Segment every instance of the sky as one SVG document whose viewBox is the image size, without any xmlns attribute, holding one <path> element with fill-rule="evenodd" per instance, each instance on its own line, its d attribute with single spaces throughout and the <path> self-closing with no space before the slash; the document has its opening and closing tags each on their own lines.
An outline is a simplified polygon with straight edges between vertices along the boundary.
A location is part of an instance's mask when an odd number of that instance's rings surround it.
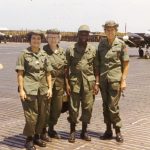
<svg viewBox="0 0 150 150">
<path fill-rule="evenodd" d="M 125 24 L 127 24 L 127 32 L 144 32 L 150 29 L 150 0 L 0 0 L 0 28 L 5 28 L 19 30 L 37 29 L 46 30 L 52 28 L 57 28 L 62 31 L 77 31 L 79 26 L 83 24 L 86 24 L 90 26 L 91 31 L 95 32 L 98 31 L 103 31 L 102 25 L 108 20 L 115 20 L 119 25 L 119 31 L 124 33 L 125 28 Z"/>
</svg>

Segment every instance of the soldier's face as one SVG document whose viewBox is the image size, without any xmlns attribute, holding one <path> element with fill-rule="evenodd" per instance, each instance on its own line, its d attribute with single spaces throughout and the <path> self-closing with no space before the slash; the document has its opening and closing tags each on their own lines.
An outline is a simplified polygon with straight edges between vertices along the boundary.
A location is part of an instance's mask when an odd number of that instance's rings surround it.
<svg viewBox="0 0 150 150">
<path fill-rule="evenodd" d="M 106 27 L 105 32 L 106 36 L 110 39 L 111 39 L 115 38 L 117 31 L 115 27 Z"/>
<path fill-rule="evenodd" d="M 89 32 L 83 31 L 78 33 L 78 38 L 79 42 L 80 42 L 84 43 L 88 41 L 89 37 Z"/>
<path fill-rule="evenodd" d="M 32 35 L 30 45 L 31 43 L 31 47 L 39 48 L 41 43 L 41 36 L 39 35 Z"/>
<path fill-rule="evenodd" d="M 58 45 L 58 44 L 60 41 L 60 35 L 58 34 L 48 34 L 47 36 L 47 40 L 49 45 Z"/>
</svg>

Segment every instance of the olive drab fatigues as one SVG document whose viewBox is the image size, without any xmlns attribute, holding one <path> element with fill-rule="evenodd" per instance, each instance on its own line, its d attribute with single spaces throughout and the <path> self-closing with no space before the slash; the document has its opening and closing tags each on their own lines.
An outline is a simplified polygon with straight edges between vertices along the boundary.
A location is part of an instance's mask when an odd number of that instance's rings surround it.
<svg viewBox="0 0 150 150">
<path fill-rule="evenodd" d="M 50 72 L 52 69 L 49 62 L 47 60 L 47 56 L 46 52 L 41 49 L 38 54 L 36 54 L 32 52 L 30 47 L 28 48 L 22 52 L 18 59 L 16 66 L 16 71 L 20 70 L 24 71 L 24 90 L 28 98 L 24 101 L 22 101 L 26 123 L 25 122 L 24 135 L 28 136 L 32 136 L 35 134 L 39 134 L 41 133 L 46 120 L 48 119 L 49 109 L 48 111 L 49 105 L 49 101 L 47 97 L 48 86 L 46 78 L 46 72 Z"/>
<path fill-rule="evenodd" d="M 102 39 L 99 44 L 98 51 L 97 59 L 99 63 L 100 77 L 100 88 L 103 101 L 103 107 L 104 121 L 106 124 L 111 123 L 112 123 L 114 127 L 120 127 L 122 126 L 121 119 L 119 115 L 119 108 L 118 103 L 121 95 L 120 84 L 121 79 L 122 75 L 123 65 L 123 61 L 129 61 L 129 56 L 127 52 L 125 43 L 121 40 L 116 37 L 111 47 L 109 44 L 107 38 Z"/>
<path fill-rule="evenodd" d="M 50 48 L 48 44 L 43 47 L 43 48 L 47 53 L 48 54 L 48 58 L 51 63 L 53 70 L 51 73 L 52 73 L 52 77 L 53 91 L 53 95 L 51 99 L 50 115 L 49 122 L 49 126 L 52 126 L 57 124 L 58 119 L 60 116 L 62 108 L 63 102 L 64 89 L 65 89 L 64 69 L 66 65 L 66 60 L 65 53 L 63 49 L 58 47 L 58 48 L 54 53 Z"/>
<path fill-rule="evenodd" d="M 92 109 L 94 101 L 93 91 L 93 87 L 95 83 L 94 68 L 95 61 L 96 55 L 96 49 L 92 46 L 89 44 L 88 43 L 86 48 L 82 49 L 78 44 L 79 43 L 75 43 L 72 47 L 68 48 L 66 51 L 67 64 L 70 70 L 69 80 L 70 80 L 71 91 L 71 95 L 69 113 L 69 117 L 68 119 L 70 123 L 77 123 L 78 114 L 79 110 L 80 103 L 81 101 L 82 111 L 82 115 L 80 119 L 82 122 L 86 123 L 90 123 L 90 121 L 92 113 Z"/>
</svg>

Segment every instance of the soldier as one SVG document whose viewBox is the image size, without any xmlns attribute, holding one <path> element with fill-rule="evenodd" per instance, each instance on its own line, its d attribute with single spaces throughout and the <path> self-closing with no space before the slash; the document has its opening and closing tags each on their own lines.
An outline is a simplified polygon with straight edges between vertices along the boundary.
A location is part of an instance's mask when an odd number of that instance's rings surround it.
<svg viewBox="0 0 150 150">
<path fill-rule="evenodd" d="M 98 93 L 99 85 L 99 75 L 95 69 L 96 68 L 95 63 L 96 65 L 96 49 L 91 45 L 87 43 L 88 41 L 90 30 L 88 26 L 87 25 L 83 25 L 79 27 L 78 32 L 78 41 L 69 48 L 66 51 L 67 64 L 66 79 L 66 84 L 67 94 L 71 96 L 70 100 L 69 115 L 68 121 L 70 122 L 70 135 L 68 141 L 73 143 L 74 141 L 75 143 L 75 127 L 77 123 L 77 121 L 79 110 L 80 103 L 81 101 L 82 110 L 82 114 L 80 120 L 81 122 L 82 120 L 82 131 L 80 137 L 85 140 L 87 141 L 91 141 L 91 137 L 88 135 L 87 130 L 87 126 L 90 122 L 91 117 L 92 113 L 92 109 L 94 101 L 94 95 Z M 96 74 L 96 78 L 95 80 L 95 76 Z"/>
<path fill-rule="evenodd" d="M 48 133 L 51 138 L 55 138 L 60 139 L 61 137 L 54 129 L 54 127 L 57 123 L 58 119 L 60 116 L 62 108 L 63 103 L 63 99 L 65 84 L 65 75 L 64 77 L 66 63 L 66 59 L 64 50 L 58 45 L 60 41 L 61 37 L 59 30 L 55 29 L 52 29 L 47 31 L 47 35 L 46 37 L 48 44 L 43 47 L 43 49 L 47 52 L 49 61 L 51 62 L 53 70 L 52 73 L 52 87 L 53 95 L 51 101 L 50 113 L 49 124 L 48 122 L 49 128 Z"/>
<path fill-rule="evenodd" d="M 36 32 L 30 32 L 28 35 L 28 39 L 30 43 L 30 47 L 21 52 L 17 62 L 16 67 L 18 82 L 18 89 L 22 104 L 26 121 L 23 133 L 27 137 L 25 146 L 27 150 L 34 150 L 37 148 L 33 145 L 36 144 L 41 147 L 46 147 L 46 143 L 42 140 L 41 141 L 40 135 L 45 124 L 49 104 L 49 100 L 52 95 L 51 81 L 51 77 L 50 73 L 52 70 L 52 68 L 50 64 L 47 59 L 47 55 L 45 51 L 43 51 L 40 47 L 41 41 L 43 37 L 42 33 L 38 31 L 34 31 Z"/>
<path fill-rule="evenodd" d="M 113 21 L 107 21 L 103 26 L 107 37 L 102 39 L 101 40 L 99 44 L 98 51 L 98 56 L 97 58 L 99 62 L 100 74 L 100 89 L 103 101 L 103 109 L 104 121 L 106 125 L 106 130 L 103 136 L 101 136 L 101 140 L 102 138 L 103 140 L 112 138 L 113 133 L 112 130 L 112 125 L 115 130 L 116 134 L 116 138 L 117 142 L 123 142 L 123 137 L 122 137 L 120 129 L 122 125 L 120 116 L 119 115 L 119 108 L 118 104 L 120 99 L 121 93 L 126 87 L 126 81 L 128 70 L 129 62 L 129 58 L 128 51 L 124 42 L 116 37 L 117 30 L 118 24 Z"/>
</svg>

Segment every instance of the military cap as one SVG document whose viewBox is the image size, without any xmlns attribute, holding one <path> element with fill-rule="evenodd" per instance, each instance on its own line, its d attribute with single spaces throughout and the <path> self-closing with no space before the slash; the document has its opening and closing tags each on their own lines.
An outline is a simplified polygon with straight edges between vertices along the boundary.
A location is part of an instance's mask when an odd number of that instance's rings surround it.
<svg viewBox="0 0 150 150">
<path fill-rule="evenodd" d="M 85 31 L 90 32 L 90 29 L 88 25 L 81 25 L 78 30 L 78 32 Z"/>
<path fill-rule="evenodd" d="M 108 20 L 110 21 L 106 21 L 104 25 L 102 25 L 104 28 L 109 27 L 118 27 L 120 25 L 118 24 L 114 21 L 112 20 Z"/>
<path fill-rule="evenodd" d="M 44 33 L 43 35 L 42 31 L 38 30 L 33 30 L 35 31 L 32 31 L 28 33 L 27 32 L 27 37 L 28 41 L 30 41 L 33 34 L 34 35 L 40 35 L 42 40 L 44 37 Z"/>
<path fill-rule="evenodd" d="M 50 29 L 46 31 L 46 34 L 60 34 L 60 31 L 57 29 Z"/>
</svg>

